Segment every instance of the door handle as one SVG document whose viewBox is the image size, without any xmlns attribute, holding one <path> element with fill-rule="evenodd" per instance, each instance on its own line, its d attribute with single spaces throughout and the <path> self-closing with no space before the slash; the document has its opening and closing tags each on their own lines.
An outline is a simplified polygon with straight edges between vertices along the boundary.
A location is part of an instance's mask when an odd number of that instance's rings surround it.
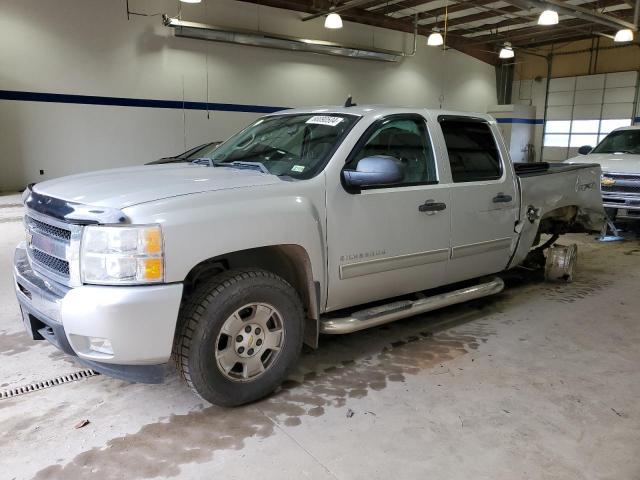
<svg viewBox="0 0 640 480">
<path fill-rule="evenodd" d="M 494 197 L 493 198 L 493 203 L 509 203 L 513 200 L 511 195 L 507 195 L 501 192 Z"/>
<path fill-rule="evenodd" d="M 429 214 L 433 214 L 439 211 L 442 211 L 446 209 L 446 204 L 441 202 L 436 202 L 433 200 L 428 200 L 423 204 L 418 206 L 419 211 L 425 213 Z"/>
</svg>

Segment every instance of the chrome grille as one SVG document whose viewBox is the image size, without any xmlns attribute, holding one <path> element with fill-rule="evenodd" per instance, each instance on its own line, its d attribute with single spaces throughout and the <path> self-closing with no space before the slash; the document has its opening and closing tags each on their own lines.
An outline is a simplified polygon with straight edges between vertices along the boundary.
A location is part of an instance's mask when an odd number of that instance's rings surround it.
<svg viewBox="0 0 640 480">
<path fill-rule="evenodd" d="M 40 250 L 33 248 L 31 251 L 33 259 L 50 270 L 57 272 L 68 277 L 70 272 L 69 271 L 69 262 L 55 257 L 44 252 Z"/>
<path fill-rule="evenodd" d="M 637 185 L 624 185 L 602 186 L 602 192 L 615 193 L 639 194 L 640 194 L 640 180 Z"/>
<path fill-rule="evenodd" d="M 70 241 L 71 235 L 71 231 L 52 225 L 46 223 L 35 219 L 29 216 L 26 216 L 25 220 L 31 229 L 33 231 L 37 231 L 45 235 L 65 240 Z"/>
<path fill-rule="evenodd" d="M 32 268 L 43 275 L 59 283 L 69 286 L 76 286 L 80 284 L 79 265 L 79 246 L 82 226 L 70 224 L 28 209 L 25 218 L 25 227 L 27 235 L 27 251 Z"/>
<path fill-rule="evenodd" d="M 616 182 L 612 185 L 603 184 L 601 187 L 602 192 L 608 194 L 635 195 L 640 195 L 640 175 L 616 173 L 604 173 L 603 174 L 603 181 L 609 180 L 613 180 Z"/>
</svg>

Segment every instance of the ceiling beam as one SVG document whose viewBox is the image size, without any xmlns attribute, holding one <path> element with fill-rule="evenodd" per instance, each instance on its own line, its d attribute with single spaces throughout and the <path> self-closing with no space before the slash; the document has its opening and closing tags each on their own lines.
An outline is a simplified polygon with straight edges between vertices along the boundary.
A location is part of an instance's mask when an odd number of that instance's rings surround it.
<svg viewBox="0 0 640 480">
<path fill-rule="evenodd" d="M 507 32 L 503 32 L 498 34 L 492 34 L 480 37 L 473 37 L 481 44 L 492 43 L 490 42 L 499 43 L 509 41 L 515 44 L 521 41 L 526 41 L 533 38 L 543 37 L 548 38 L 552 35 L 559 32 L 573 32 L 574 35 L 581 35 L 588 31 L 592 36 L 593 25 L 577 19 L 564 21 L 563 26 L 549 30 L 543 26 L 539 26 L 524 28 L 511 33 Z"/>
<path fill-rule="evenodd" d="M 521 48 L 535 48 L 562 43 L 567 43 L 574 42 L 582 40 L 586 40 L 594 38 L 593 34 L 589 33 L 577 34 L 574 33 L 570 34 L 560 35 L 548 37 L 547 35 L 539 40 L 534 41 L 530 41 L 525 44 L 520 45 L 514 44 L 512 45 L 516 50 L 520 47 Z M 528 52 L 522 52 L 525 54 Z"/>
<path fill-rule="evenodd" d="M 498 0 L 480 0 L 470 1 L 466 0 L 444 7 L 437 8 L 424 11 L 418 13 L 418 21 L 428 19 L 444 16 L 446 11 L 449 15 L 450 14 L 475 8 L 475 7 L 487 5 L 495 2 Z M 409 15 L 396 18 L 413 18 L 413 15 Z"/>
<path fill-rule="evenodd" d="M 464 16 L 448 20 L 448 27 L 453 27 L 462 26 L 466 24 L 482 20 L 485 20 L 493 18 L 499 18 L 505 15 L 503 14 L 498 14 L 494 11 L 487 11 L 483 12 Z M 507 7 L 502 7 L 501 11 L 511 13 L 515 13 L 523 11 L 521 8 L 514 6 L 505 6 Z"/>
<path fill-rule="evenodd" d="M 366 8 L 377 4 L 384 3 L 384 0 L 373 1 L 371 0 L 354 0 L 354 1 L 337 6 L 330 5 L 326 10 L 306 16 L 302 18 L 302 21 L 308 21 L 325 15 L 329 13 L 338 13 L 353 9 L 357 7 Z"/>
<path fill-rule="evenodd" d="M 585 33 L 586 32 L 591 33 L 594 26 L 577 19 L 564 22 L 562 27 L 550 30 L 543 27 L 535 27 L 525 30 L 518 34 L 508 36 L 507 38 L 514 44 L 534 38 L 543 37 L 549 38 L 554 35 L 559 34 L 565 34 L 569 33 L 577 36 Z"/>
<path fill-rule="evenodd" d="M 414 17 L 395 18 L 383 15 L 378 15 L 370 11 L 354 8 L 341 13 L 343 20 L 409 33 L 414 33 Z M 322 12 L 326 12 L 331 3 L 327 0 L 238 0 L 243 2 L 256 4 L 313 14 Z M 497 56 L 491 53 L 492 46 L 475 42 L 472 43 L 458 36 L 447 36 L 447 46 L 494 66 L 497 62 Z M 426 36 L 432 31 L 429 27 L 418 26 L 418 34 Z"/>
<path fill-rule="evenodd" d="M 428 3 L 428 1 L 424 0 L 405 0 L 392 4 L 383 6 L 372 10 L 373 12 L 386 15 L 387 14 L 406 9 L 413 8 Z"/>
<path fill-rule="evenodd" d="M 487 7 L 485 12 L 457 17 L 448 21 L 449 27 L 455 27 L 482 20 L 486 20 L 494 18 L 505 17 L 505 19 L 513 19 L 522 21 L 525 18 L 538 19 L 538 13 L 528 13 L 520 7 L 511 5 L 496 9 Z M 594 7 L 601 8 L 616 6 L 625 5 L 627 0 L 592 0 L 581 4 L 584 6 L 595 3 Z M 501 21 L 490 24 L 493 25 L 504 25 Z M 504 24 L 511 24 L 510 21 Z M 520 15 L 514 15 L 520 12 Z"/>
<path fill-rule="evenodd" d="M 455 32 L 461 35 L 467 35 L 487 30 L 493 27 L 516 26 L 520 24 L 522 29 L 538 28 L 545 29 L 548 31 L 554 30 L 558 28 L 562 28 L 562 25 L 566 25 L 567 19 L 560 22 L 559 26 L 540 26 L 540 27 L 528 25 L 527 24 L 525 15 L 520 17 L 508 19 L 489 25 L 481 27 L 474 27 L 467 29 L 456 29 Z M 598 5 L 599 8 L 606 8 L 623 5 L 625 5 L 618 0 L 599 0 L 585 3 L 584 5 L 593 4 Z M 527 15 L 531 19 L 537 19 L 538 15 L 537 14 Z M 516 29 L 513 29 L 508 31 L 502 33 L 507 36 Z M 496 34 L 492 33 L 484 37 L 489 37 Z M 462 17 L 461 20 L 462 20 L 469 17 Z M 476 38 L 483 38 L 481 37 L 473 37 Z"/>
<path fill-rule="evenodd" d="M 629 28 L 636 31 L 636 26 L 629 22 L 624 21 L 612 16 L 603 14 L 595 11 L 580 7 L 556 0 L 503 0 L 508 3 L 519 7 L 525 10 L 533 9 L 534 8 L 543 10 L 549 8 L 556 10 L 560 15 L 569 15 L 575 18 L 579 18 L 593 23 L 597 23 L 608 27 L 617 29 L 624 28 Z"/>
</svg>

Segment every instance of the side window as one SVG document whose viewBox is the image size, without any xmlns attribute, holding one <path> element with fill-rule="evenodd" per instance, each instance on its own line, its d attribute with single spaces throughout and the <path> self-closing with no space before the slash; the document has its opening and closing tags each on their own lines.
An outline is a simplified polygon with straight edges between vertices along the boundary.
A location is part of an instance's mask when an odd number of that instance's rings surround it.
<svg viewBox="0 0 640 480">
<path fill-rule="evenodd" d="M 488 124 L 476 121 L 460 119 L 443 119 L 439 120 L 443 132 L 450 162 L 453 181 L 457 183 L 500 179 L 502 173 L 500 157 L 494 137 Z"/>
<path fill-rule="evenodd" d="M 366 157 L 375 156 L 389 156 L 394 158 L 403 172 L 402 185 L 433 183 L 437 183 L 437 177 L 432 147 L 430 143 L 425 121 L 419 118 L 390 118 L 383 121 L 376 130 L 372 132 L 366 142 L 344 168 L 355 170 L 357 166 L 358 161 Z"/>
</svg>

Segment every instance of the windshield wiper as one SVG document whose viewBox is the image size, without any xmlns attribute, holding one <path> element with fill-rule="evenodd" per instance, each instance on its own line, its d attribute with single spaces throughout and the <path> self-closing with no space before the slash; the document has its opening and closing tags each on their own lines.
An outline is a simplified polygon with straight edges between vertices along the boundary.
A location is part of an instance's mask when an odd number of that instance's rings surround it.
<svg viewBox="0 0 640 480">
<path fill-rule="evenodd" d="M 218 163 L 213 166 L 220 167 L 230 167 L 234 168 L 243 169 L 256 170 L 266 174 L 270 174 L 270 172 L 263 163 L 259 162 L 241 161 L 235 161 L 227 163 Z"/>
<path fill-rule="evenodd" d="M 197 158 L 190 161 L 192 164 L 205 165 L 211 167 L 215 166 L 215 164 L 211 158 L 204 157 L 202 158 Z"/>
</svg>

